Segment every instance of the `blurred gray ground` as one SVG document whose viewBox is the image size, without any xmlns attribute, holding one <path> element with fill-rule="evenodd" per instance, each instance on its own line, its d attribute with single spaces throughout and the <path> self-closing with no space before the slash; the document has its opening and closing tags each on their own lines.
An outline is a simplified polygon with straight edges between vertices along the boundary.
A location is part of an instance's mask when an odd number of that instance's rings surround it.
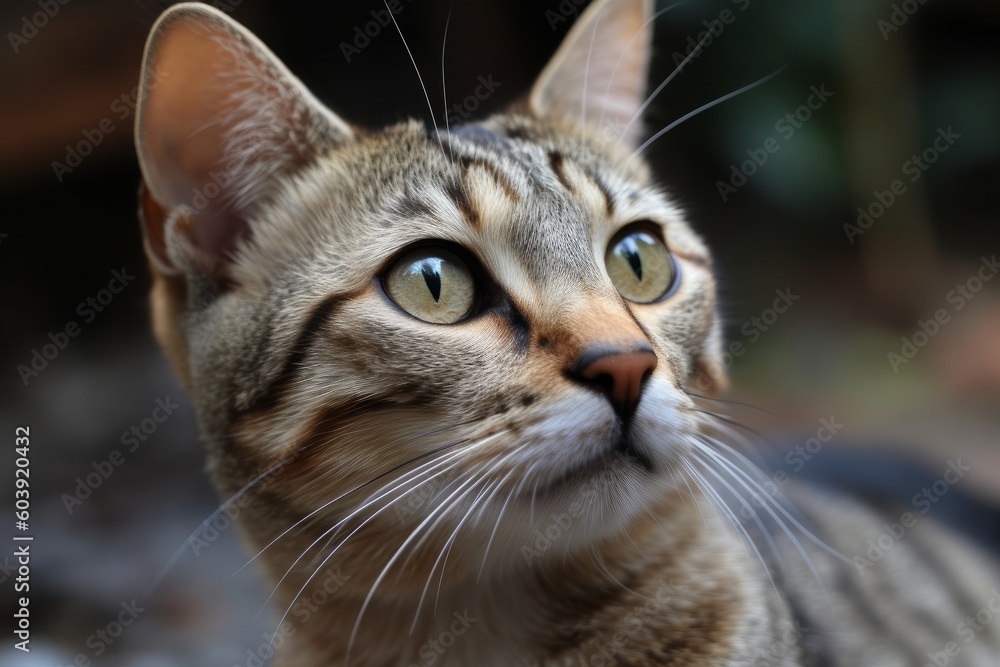
<svg viewBox="0 0 1000 667">
<path fill-rule="evenodd" d="M 149 666 L 231 664 L 245 661 L 245 649 L 269 629 L 270 613 L 265 609 L 263 591 L 252 567 L 234 577 L 235 570 L 250 558 L 233 529 L 201 532 L 197 553 L 187 539 L 220 503 L 203 472 L 203 456 L 191 408 L 155 347 L 150 342 L 92 350 L 93 356 L 78 355 L 56 360 L 20 402 L 4 404 L 3 423 L 31 425 L 32 447 L 33 488 L 31 604 L 35 632 L 30 657 L 6 644 L 0 649 L 0 665 L 67 665 L 81 652 L 99 665 Z M 106 462 L 112 448 L 121 451 L 125 461 L 69 513 L 63 494 L 76 495 L 79 481 L 94 473 L 93 462 Z M 131 453 L 121 443 L 122 435 L 151 416 L 158 398 L 181 406 Z M 125 605 L 133 605 L 143 611 L 100 658 L 95 656 L 104 642 L 93 634 L 116 620 Z M 151 597 L 146 595 L 154 578 L 180 547 L 182 555 Z M 3 615 L 12 608 L 5 590 Z"/>
</svg>

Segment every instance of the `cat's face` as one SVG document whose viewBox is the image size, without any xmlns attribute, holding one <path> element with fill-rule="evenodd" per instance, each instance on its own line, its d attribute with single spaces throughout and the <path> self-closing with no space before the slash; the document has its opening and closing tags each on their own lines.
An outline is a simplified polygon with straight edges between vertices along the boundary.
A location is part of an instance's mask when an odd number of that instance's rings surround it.
<svg viewBox="0 0 1000 667">
<path fill-rule="evenodd" d="M 158 334 L 193 397 L 222 490 L 231 494 L 261 472 L 279 466 L 267 479 L 268 513 L 251 514 L 249 532 L 264 543 L 318 507 L 316 536 L 342 519 L 371 554 L 413 539 L 437 545 L 454 533 L 477 556 L 492 541 L 498 558 L 508 557 L 558 517 L 573 511 L 558 553 L 616 534 L 665 500 L 697 423 L 685 385 L 718 383 L 718 328 L 709 253 L 632 152 L 649 40 L 649 3 L 638 1 L 601 2 L 586 14 L 535 86 L 525 110 L 446 132 L 411 122 L 373 132 L 350 127 L 314 100 L 252 36 L 208 8 L 183 6 L 160 21 L 150 40 L 137 134 L 146 187 L 144 209 L 147 244 L 156 280 L 154 310 Z M 578 72 L 590 58 L 597 58 L 588 77 Z"/>
</svg>

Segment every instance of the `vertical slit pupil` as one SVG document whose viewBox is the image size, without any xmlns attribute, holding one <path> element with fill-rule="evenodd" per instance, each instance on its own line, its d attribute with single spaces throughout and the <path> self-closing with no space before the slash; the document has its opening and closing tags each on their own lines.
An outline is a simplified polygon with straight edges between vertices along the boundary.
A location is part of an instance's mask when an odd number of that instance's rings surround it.
<svg viewBox="0 0 1000 667">
<path fill-rule="evenodd" d="M 429 262 L 423 262 L 421 268 L 421 272 L 426 284 L 434 299 L 435 303 L 439 302 L 441 290 L 441 276 L 437 269 Z"/>
<path fill-rule="evenodd" d="M 627 261 L 640 282 L 642 281 L 643 277 L 642 261 L 638 251 L 637 243 L 634 239 L 628 238 L 623 241 L 623 247 L 621 253 Z"/>
</svg>

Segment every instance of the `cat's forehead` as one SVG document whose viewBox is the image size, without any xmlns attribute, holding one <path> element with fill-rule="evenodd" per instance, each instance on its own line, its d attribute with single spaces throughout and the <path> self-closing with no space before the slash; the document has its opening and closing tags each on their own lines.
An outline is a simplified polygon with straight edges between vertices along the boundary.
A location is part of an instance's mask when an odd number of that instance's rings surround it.
<svg viewBox="0 0 1000 667">
<path fill-rule="evenodd" d="M 347 264 L 359 270 L 352 275 L 370 274 L 402 248 L 421 241 L 440 240 L 463 246 L 491 266 L 502 266 L 534 284 L 548 286 L 571 277 L 573 283 L 599 281 L 601 270 L 597 261 L 615 231 L 631 221 L 649 220 L 662 225 L 678 250 L 701 256 L 708 253 L 683 222 L 681 214 L 651 182 L 646 166 L 623 147 L 515 116 L 497 116 L 484 123 L 437 131 L 412 120 L 366 136 L 358 142 L 335 149 L 294 182 L 271 210 L 275 224 L 257 237 L 269 247 L 286 247 L 290 229 L 302 231 L 291 236 L 307 239 L 321 251 L 323 263 Z"/>
</svg>

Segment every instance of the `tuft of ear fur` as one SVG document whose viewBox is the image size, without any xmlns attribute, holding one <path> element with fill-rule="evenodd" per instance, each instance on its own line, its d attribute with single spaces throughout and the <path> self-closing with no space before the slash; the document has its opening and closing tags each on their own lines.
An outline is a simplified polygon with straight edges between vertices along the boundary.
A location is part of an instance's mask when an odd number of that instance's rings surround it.
<svg viewBox="0 0 1000 667">
<path fill-rule="evenodd" d="M 221 12 L 204 4 L 182 3 L 165 10 L 150 32 L 143 60 L 135 130 L 136 147 L 145 185 L 141 210 L 146 247 L 151 262 L 159 275 L 177 274 L 193 268 L 220 285 L 226 283 L 228 260 L 238 241 L 248 232 L 247 221 L 274 190 L 279 178 L 295 172 L 331 146 L 351 139 L 354 133 L 347 124 L 321 104 L 255 36 Z"/>
<path fill-rule="evenodd" d="M 644 99 L 653 31 L 652 22 L 653 0 L 596 0 L 579 18 L 534 85 L 529 100 L 531 110 L 540 118 L 569 118 L 583 125 L 596 129 L 605 137 L 622 141 L 634 148 L 638 143 L 640 124 L 635 117 Z"/>
</svg>

